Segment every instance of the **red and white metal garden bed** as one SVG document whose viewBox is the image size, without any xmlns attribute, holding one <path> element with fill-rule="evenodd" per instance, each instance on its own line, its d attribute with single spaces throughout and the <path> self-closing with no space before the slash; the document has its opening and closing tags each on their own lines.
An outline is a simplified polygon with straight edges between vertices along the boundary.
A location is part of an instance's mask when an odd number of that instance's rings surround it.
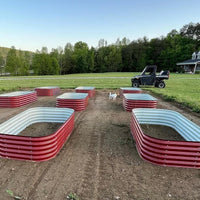
<svg viewBox="0 0 200 200">
<path fill-rule="evenodd" d="M 4 107 L 11 108 L 20 107 L 33 102 L 37 100 L 37 95 L 35 91 L 18 91 L 9 93 L 1 94 L 0 97 L 0 107 Z"/>
<path fill-rule="evenodd" d="M 123 105 L 124 109 L 130 112 L 131 112 L 133 108 L 156 108 L 157 106 L 157 99 L 152 96 L 148 94 L 124 94 L 123 97 Z"/>
<path fill-rule="evenodd" d="M 60 150 L 67 139 L 70 135 L 73 129 L 74 125 L 74 109 L 61 108 L 35 107 L 37 108 L 32 108 L 25 111 L 17 115 L 9 120 L 5 122 L 0 125 L 0 157 L 23 160 L 42 161 L 48 160 L 56 156 L 56 155 Z M 20 132 L 30 125 L 39 122 L 47 122 L 64 123 L 56 132 L 49 135 L 40 137 L 22 136 L 18 135 Z"/>
<path fill-rule="evenodd" d="M 88 93 L 65 93 L 57 97 L 56 106 L 58 107 L 62 107 L 71 108 L 75 110 L 76 111 L 80 111 L 85 110 L 88 104 Z"/>
<path fill-rule="evenodd" d="M 76 93 L 88 93 L 88 95 L 90 98 L 94 96 L 95 94 L 95 88 L 94 87 L 80 86 L 81 87 L 77 87 L 75 90 Z"/>
<path fill-rule="evenodd" d="M 120 90 L 120 95 L 124 96 L 123 95 L 123 94 L 128 93 L 132 93 L 133 94 L 138 93 L 142 93 L 142 90 L 140 88 L 128 87 L 121 87 Z"/>
<path fill-rule="evenodd" d="M 55 86 L 50 86 L 46 87 L 39 87 L 35 88 L 36 93 L 37 91 L 37 96 L 52 96 L 60 94 L 60 88 Z"/>
<path fill-rule="evenodd" d="M 200 127 L 195 124 L 179 113 L 171 110 L 159 109 L 137 108 L 132 110 L 131 129 L 132 134 L 136 142 L 138 152 L 143 159 L 157 165 L 177 167 L 194 168 L 200 168 Z M 186 141 L 179 141 L 165 140 L 152 137 L 145 134 L 142 130 L 139 124 L 150 124 L 167 126 L 172 128 L 176 130 Z"/>
</svg>

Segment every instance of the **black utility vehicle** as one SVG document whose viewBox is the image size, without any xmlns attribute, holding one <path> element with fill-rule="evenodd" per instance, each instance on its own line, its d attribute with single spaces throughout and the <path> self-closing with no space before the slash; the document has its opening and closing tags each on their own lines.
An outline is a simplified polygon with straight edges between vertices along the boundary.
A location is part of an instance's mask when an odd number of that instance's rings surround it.
<svg viewBox="0 0 200 200">
<path fill-rule="evenodd" d="M 150 66 L 146 66 L 141 74 L 136 76 L 131 79 L 132 83 L 132 87 L 139 87 L 141 85 L 154 85 L 156 87 L 160 88 L 164 88 L 165 86 L 164 79 L 169 79 L 169 71 L 161 71 L 160 74 L 156 74 L 157 68 L 157 66 L 156 65 L 152 65 Z"/>
</svg>

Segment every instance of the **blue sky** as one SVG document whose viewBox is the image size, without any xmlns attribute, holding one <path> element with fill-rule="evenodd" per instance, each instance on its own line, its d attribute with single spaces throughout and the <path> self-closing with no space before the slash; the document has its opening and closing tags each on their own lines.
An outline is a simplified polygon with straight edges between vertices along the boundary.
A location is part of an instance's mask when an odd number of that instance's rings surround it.
<svg viewBox="0 0 200 200">
<path fill-rule="evenodd" d="M 60 46 L 64 47 L 67 42 L 74 44 L 79 41 L 84 41 L 90 46 L 97 47 L 99 39 L 104 39 L 113 44 L 118 38 L 128 37 L 131 41 L 146 36 L 150 39 L 168 34 L 173 29 L 179 30 L 182 26 L 191 22 L 195 23 L 200 22 L 199 1 L 195 0 L 109 0 L 25 0 L 0 0 L 0 46 L 9 47 L 14 46 L 18 49 L 35 51 L 36 49 L 40 49 L 44 46 L 48 47 L 49 51 L 53 48 Z"/>
</svg>

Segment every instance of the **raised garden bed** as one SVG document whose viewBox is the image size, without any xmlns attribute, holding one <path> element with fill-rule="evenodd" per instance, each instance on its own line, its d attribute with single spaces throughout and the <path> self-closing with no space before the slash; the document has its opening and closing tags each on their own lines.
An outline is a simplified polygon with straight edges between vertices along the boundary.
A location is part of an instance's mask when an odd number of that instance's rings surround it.
<svg viewBox="0 0 200 200">
<path fill-rule="evenodd" d="M 33 102 L 37 100 L 37 95 L 35 91 L 18 91 L 9 93 L 1 94 L 0 97 L 0 107 L 4 107 L 11 108 L 20 107 Z"/>
<path fill-rule="evenodd" d="M 60 94 L 60 88 L 55 86 L 51 86 L 47 87 L 39 87 L 35 88 L 36 93 L 37 91 L 37 96 L 52 96 Z"/>
<path fill-rule="evenodd" d="M 76 111 L 81 111 L 86 109 L 88 102 L 88 93 L 65 93 L 57 97 L 56 106 L 59 107 L 71 108 L 75 110 Z"/>
<path fill-rule="evenodd" d="M 140 88 L 128 87 L 121 87 L 120 90 L 120 95 L 123 96 L 123 94 L 128 93 L 132 93 L 133 94 L 138 93 L 142 93 L 142 90 Z"/>
<path fill-rule="evenodd" d="M 157 106 L 157 99 L 152 96 L 148 94 L 124 94 L 123 97 L 123 105 L 124 109 L 130 112 L 133 110 L 131 109 L 138 108 L 156 108 Z"/>
<path fill-rule="evenodd" d="M 157 165 L 177 167 L 196 168 L 200 168 L 200 127 L 179 113 L 171 110 L 161 109 L 146 109 L 139 108 L 132 110 L 131 127 L 131 131 L 134 138 L 135 139 L 138 152 L 143 159 Z M 153 137 L 149 136 L 142 131 L 140 124 L 149 124 L 167 126 L 172 128 L 180 134 L 186 141 L 182 141 L 166 140 Z"/>
<path fill-rule="evenodd" d="M 94 87 L 80 86 L 81 87 L 77 87 L 75 90 L 76 93 L 88 93 L 88 95 L 90 98 L 94 96 L 95 94 L 95 88 Z"/>
<path fill-rule="evenodd" d="M 73 129 L 74 125 L 74 109 L 61 108 L 39 107 L 35 107 L 37 108 L 32 108 L 25 111 L 19 114 L 5 122 L 0 125 L 0 156 L 2 157 L 23 160 L 41 161 L 48 160 L 56 156 L 71 133 Z M 23 136 L 19 135 L 25 128 L 33 124 L 42 122 L 64 123 L 57 131 L 49 135 L 37 137 L 34 137 L 29 135 Z"/>
</svg>

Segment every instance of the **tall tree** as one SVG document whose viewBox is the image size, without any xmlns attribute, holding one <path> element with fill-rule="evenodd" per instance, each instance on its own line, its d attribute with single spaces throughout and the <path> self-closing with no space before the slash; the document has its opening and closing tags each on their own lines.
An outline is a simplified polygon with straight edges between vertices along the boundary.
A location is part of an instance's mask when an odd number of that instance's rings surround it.
<svg viewBox="0 0 200 200">
<path fill-rule="evenodd" d="M 19 73 L 18 67 L 17 63 L 18 63 L 17 57 L 16 50 L 14 46 L 12 46 L 7 55 L 6 62 L 6 71 L 9 72 L 14 75 L 18 75 Z"/>
<path fill-rule="evenodd" d="M 20 49 L 19 51 L 18 55 L 19 54 L 17 58 L 18 71 L 19 75 L 28 75 L 29 73 L 30 66 L 29 61 L 27 56 L 26 58 L 24 54 Z"/>
<path fill-rule="evenodd" d="M 200 23 L 196 23 L 196 24 L 191 22 L 191 23 L 188 24 L 183 26 L 180 31 L 180 34 L 183 36 L 187 37 L 191 39 L 198 40 L 200 40 Z"/>
<path fill-rule="evenodd" d="M 33 59 L 32 64 L 33 70 L 34 68 L 34 73 L 37 75 L 48 75 L 59 74 L 59 66 L 58 62 L 56 58 L 50 54 L 42 53 L 37 53 L 39 52 L 35 53 Z"/>
<path fill-rule="evenodd" d="M 0 70 L 1 76 L 4 72 L 5 62 L 5 60 L 1 52 L 0 53 L 0 66 L 1 72 Z"/>
<path fill-rule="evenodd" d="M 112 72 L 121 71 L 122 65 L 121 49 L 121 47 L 113 45 L 112 45 L 110 46 L 109 47 L 108 63 L 108 66 L 107 71 Z"/>
<path fill-rule="evenodd" d="M 75 62 L 73 56 L 73 51 L 74 49 L 72 44 L 71 43 L 67 43 L 65 46 L 64 50 L 63 61 L 64 62 L 63 71 L 62 73 L 64 74 L 73 73 L 75 72 Z"/>
<path fill-rule="evenodd" d="M 92 47 L 88 52 L 88 59 L 87 57 L 88 61 L 88 72 L 94 72 L 95 66 L 95 49 Z"/>
<path fill-rule="evenodd" d="M 75 72 L 78 73 L 84 73 L 88 72 L 88 59 L 87 61 L 88 53 L 89 49 L 87 44 L 81 41 L 79 42 L 77 42 L 74 47 L 74 54 L 73 56 L 75 60 Z"/>
</svg>

